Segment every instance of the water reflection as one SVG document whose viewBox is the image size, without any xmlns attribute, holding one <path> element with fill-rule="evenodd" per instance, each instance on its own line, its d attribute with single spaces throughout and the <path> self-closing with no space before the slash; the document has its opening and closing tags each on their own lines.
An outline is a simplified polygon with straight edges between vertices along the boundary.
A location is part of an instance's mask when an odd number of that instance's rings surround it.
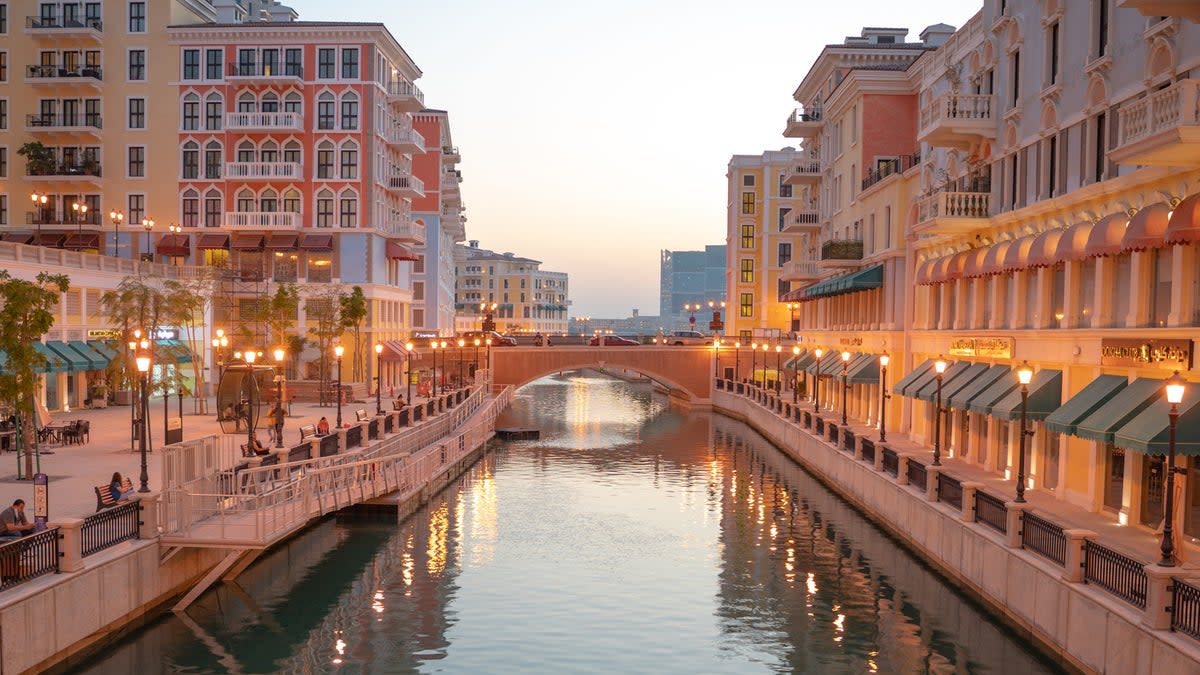
<svg viewBox="0 0 1200 675">
<path fill-rule="evenodd" d="M 166 672 L 706 672 L 1050 672 L 1049 668 L 746 426 L 720 416 L 678 413 L 644 387 L 592 375 L 567 374 L 539 381 L 521 391 L 501 424 L 536 426 L 544 432 L 539 442 L 495 446 L 471 471 L 402 523 L 327 520 L 259 562 L 238 581 L 207 594 L 183 617 L 167 617 L 116 647 L 85 672 L 112 673 L 159 668 Z"/>
</svg>

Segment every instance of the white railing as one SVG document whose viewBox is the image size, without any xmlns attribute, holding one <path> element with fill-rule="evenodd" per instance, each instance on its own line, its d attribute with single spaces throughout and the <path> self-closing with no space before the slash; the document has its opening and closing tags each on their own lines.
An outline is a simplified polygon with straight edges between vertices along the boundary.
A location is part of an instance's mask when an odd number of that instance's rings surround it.
<svg viewBox="0 0 1200 675">
<path fill-rule="evenodd" d="M 301 227 L 301 215 L 293 212 L 225 212 L 224 217 L 224 226 L 228 228 L 269 229 L 291 230 Z"/>
<path fill-rule="evenodd" d="M 402 80 L 389 83 L 386 88 L 389 96 L 396 97 L 409 97 L 414 98 L 424 106 L 424 96 L 422 91 L 413 84 Z"/>
<path fill-rule="evenodd" d="M 787 216 L 784 223 L 789 227 L 796 227 L 798 228 L 815 226 L 819 228 L 819 212 L 815 210 L 793 210 Z"/>
<path fill-rule="evenodd" d="M 229 162 L 225 164 L 226 179 L 234 179 L 293 180 L 303 178 L 300 164 L 293 162 Z"/>
<path fill-rule="evenodd" d="M 1161 132 L 1173 130 L 1181 126 L 1195 125 L 1200 124 L 1200 80 L 1182 80 L 1164 89 L 1153 93 L 1141 99 L 1128 103 L 1121 107 L 1119 118 L 1119 145 L 1126 145 Z"/>
<path fill-rule="evenodd" d="M 401 144 L 414 145 L 424 149 L 425 145 L 425 139 L 421 134 L 412 129 L 393 128 L 388 130 L 385 136 L 389 144 Z"/>
<path fill-rule="evenodd" d="M 394 175 L 387 178 L 389 188 L 396 190 L 412 190 L 423 194 L 425 190 L 423 182 L 414 176 L 408 175 Z"/>
<path fill-rule="evenodd" d="M 785 278 L 815 278 L 820 275 L 817 263 L 814 261 L 793 259 L 784 264 L 781 269 L 781 276 Z"/>
<path fill-rule="evenodd" d="M 32 264 L 44 269 L 48 267 L 60 267 L 101 272 L 111 272 L 123 275 L 143 274 L 175 279 L 186 278 L 203 278 L 211 274 L 211 268 L 191 266 L 175 266 L 114 257 L 107 255 L 87 253 L 0 241 L 0 269 L 12 269 L 6 262 Z M 102 245 L 112 245 L 108 242 L 102 241 Z"/>
<path fill-rule="evenodd" d="M 411 221 L 399 222 L 379 226 L 378 229 L 388 236 L 404 239 L 416 242 L 424 242 L 426 239 L 424 226 L 419 226 Z"/>
<path fill-rule="evenodd" d="M 989 94 L 960 94 L 946 93 L 936 98 L 921 110 L 920 129 L 927 129 L 946 122 L 975 121 L 990 122 L 993 118 L 992 108 L 994 96 Z"/>
<path fill-rule="evenodd" d="M 940 217 L 955 218 L 990 218 L 990 193 L 964 192 L 953 192 L 943 191 L 921 197 L 918 201 L 918 223 L 923 223 Z"/>
<path fill-rule="evenodd" d="M 279 129 L 302 130 L 302 117 L 300 113 L 292 112 L 227 112 L 225 116 L 225 128 L 229 130 L 248 129 Z"/>
</svg>

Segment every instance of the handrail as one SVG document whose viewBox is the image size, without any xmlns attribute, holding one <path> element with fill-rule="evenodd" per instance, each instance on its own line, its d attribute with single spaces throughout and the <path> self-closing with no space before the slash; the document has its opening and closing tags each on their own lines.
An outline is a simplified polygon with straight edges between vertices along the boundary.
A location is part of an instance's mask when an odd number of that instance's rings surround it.
<svg viewBox="0 0 1200 675">
<path fill-rule="evenodd" d="M 86 517 L 80 527 L 81 556 L 86 557 L 122 542 L 138 538 L 140 530 L 140 514 L 142 507 L 140 502 L 135 501 L 112 507 Z"/>
<path fill-rule="evenodd" d="M 9 543 L 0 544 L 0 592 L 45 574 L 59 572 L 59 555 L 60 541 L 59 528 L 54 527 L 41 532 L 19 538 Z"/>
</svg>

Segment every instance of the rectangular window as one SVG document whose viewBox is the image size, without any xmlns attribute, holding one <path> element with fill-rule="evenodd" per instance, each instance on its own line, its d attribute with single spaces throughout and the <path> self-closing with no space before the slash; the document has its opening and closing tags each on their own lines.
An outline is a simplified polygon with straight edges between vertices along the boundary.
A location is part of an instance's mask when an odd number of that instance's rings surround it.
<svg viewBox="0 0 1200 675">
<path fill-rule="evenodd" d="M 359 75 L 359 50 L 356 48 L 344 48 L 342 51 L 342 71 L 341 75 L 342 79 L 358 79 Z"/>
<path fill-rule="evenodd" d="M 341 105 L 341 128 L 344 130 L 356 130 L 358 127 L 358 101 L 343 101 Z"/>
<path fill-rule="evenodd" d="M 333 199 L 327 198 L 317 199 L 316 208 L 316 227 L 331 227 L 333 216 Z"/>
<path fill-rule="evenodd" d="M 1105 56 L 1107 52 L 1109 25 L 1109 9 L 1108 5 L 1111 0 L 1095 0 L 1096 4 L 1096 14 L 1097 18 L 1096 35 L 1097 41 L 1095 55 L 1097 58 Z"/>
<path fill-rule="evenodd" d="M 295 282 L 297 278 L 297 268 L 298 256 L 296 251 L 277 251 L 274 253 L 273 266 L 273 280 L 277 282 Z"/>
<path fill-rule="evenodd" d="M 357 150 L 349 149 L 341 150 L 341 178 L 344 180 L 357 180 Z"/>
<path fill-rule="evenodd" d="M 209 197 L 205 199 L 205 206 L 204 223 L 206 227 L 219 227 L 221 224 L 221 199 L 216 197 Z"/>
<path fill-rule="evenodd" d="M 128 61 L 128 79 L 131 81 L 144 81 L 146 78 L 146 51 L 143 49 L 134 49 L 128 51 L 127 59 Z"/>
<path fill-rule="evenodd" d="M 743 224 L 741 228 L 740 247 L 746 249 L 750 249 L 754 248 L 755 230 L 755 226 L 751 224 Z"/>
<path fill-rule="evenodd" d="M 753 293 L 740 293 L 740 306 L 739 315 L 742 317 L 753 317 L 754 314 Z"/>
<path fill-rule="evenodd" d="M 335 54 L 336 50 L 332 48 L 322 48 L 318 50 L 318 79 L 333 79 L 335 76 Z"/>
<path fill-rule="evenodd" d="M 1053 197 L 1057 195 L 1058 161 L 1058 138 L 1056 134 L 1048 139 L 1047 164 L 1046 187 L 1046 193 L 1049 197 Z"/>
<path fill-rule="evenodd" d="M 183 51 L 183 65 L 182 80 L 200 80 L 200 50 L 196 49 L 188 49 Z"/>
<path fill-rule="evenodd" d="M 1095 182 L 1099 182 L 1105 179 L 1105 172 L 1107 160 L 1106 147 L 1107 140 L 1106 117 L 1105 113 L 1102 112 L 1097 115 L 1094 125 L 1094 156 L 1093 154 L 1094 167 L 1093 174 Z"/>
<path fill-rule="evenodd" d="M 1173 248 L 1155 249 L 1152 254 L 1154 258 L 1151 292 L 1151 309 L 1149 317 L 1151 327 L 1165 327 L 1171 310 L 1172 296 Z"/>
<path fill-rule="evenodd" d="M 205 179 L 216 180 L 221 178 L 222 158 L 222 150 L 213 148 L 215 149 L 205 149 Z"/>
<path fill-rule="evenodd" d="M 256 74 L 255 67 L 257 54 L 254 49 L 239 49 L 237 59 L 237 71 L 239 76 L 251 76 Z"/>
<path fill-rule="evenodd" d="M 1020 92 L 1020 50 L 1013 51 L 1011 59 L 1011 80 L 1012 84 L 1011 95 L 1011 103 L 1010 107 L 1015 107 L 1018 103 Z"/>
<path fill-rule="evenodd" d="M 791 290 L 791 282 L 783 279 L 777 279 L 777 289 L 776 300 L 780 302 L 784 302 L 784 296 Z"/>
<path fill-rule="evenodd" d="M 754 279 L 754 260 L 749 258 L 745 258 L 740 260 L 740 282 L 745 283 L 753 283 Z"/>
<path fill-rule="evenodd" d="M 755 192 L 743 192 L 742 197 L 742 204 L 741 213 L 747 215 L 753 215 L 755 212 Z"/>
<path fill-rule="evenodd" d="M 132 98 L 128 100 L 128 125 L 129 129 L 145 129 L 145 99 L 141 98 Z"/>
<path fill-rule="evenodd" d="M 288 76 L 302 77 L 302 50 L 298 48 L 287 48 L 285 54 L 284 74 Z"/>
<path fill-rule="evenodd" d="M 0 51 L 0 82 L 7 82 L 7 51 Z"/>
<path fill-rule="evenodd" d="M 8 130 L 8 123 L 7 119 L 8 115 L 8 103 L 7 99 L 0 99 L 0 130 Z"/>
<path fill-rule="evenodd" d="M 126 222 L 132 225 L 140 225 L 145 218 L 145 195 L 141 194 L 129 194 L 127 202 L 128 206 L 127 210 L 128 216 Z"/>
<path fill-rule="evenodd" d="M 182 202 L 182 224 L 186 227 L 197 227 L 199 222 L 199 198 L 184 198 Z"/>
<path fill-rule="evenodd" d="M 755 182 L 756 178 L 754 174 L 747 174 L 743 176 L 743 187 L 751 187 L 755 186 Z"/>
<path fill-rule="evenodd" d="M 199 128 L 199 101 L 185 101 L 183 104 L 182 129 L 186 131 L 193 131 Z"/>
<path fill-rule="evenodd" d="M 128 32 L 133 33 L 142 33 L 146 32 L 146 2 L 143 1 L 129 2 L 128 13 L 129 20 L 128 25 Z"/>
<path fill-rule="evenodd" d="M 1053 85 L 1058 81 L 1060 53 L 1060 24 L 1055 22 L 1048 27 L 1048 58 L 1047 85 Z"/>
<path fill-rule="evenodd" d="M 0 147 L 0 178 L 8 178 L 8 166 L 7 147 Z"/>
<path fill-rule="evenodd" d="M 792 244 L 789 242 L 779 242 L 778 247 L 777 256 L 778 260 L 777 265 L 781 266 L 789 262 L 792 257 Z"/>
<path fill-rule="evenodd" d="M 329 179 L 333 178 L 333 165 L 334 151 L 331 149 L 319 149 L 317 153 L 317 179 Z"/>
<path fill-rule="evenodd" d="M 133 178 L 140 178 L 145 177 L 145 146 L 132 146 L 128 148 L 128 177 Z"/>
<path fill-rule="evenodd" d="M 208 49 L 206 52 L 206 70 L 205 77 L 209 80 L 222 80 L 223 52 L 221 49 Z"/>
<path fill-rule="evenodd" d="M 0 4 L 0 34 L 7 34 L 8 30 L 7 25 L 7 5 Z"/>
<path fill-rule="evenodd" d="M 334 105 L 334 101 L 318 101 L 318 129 L 323 130 L 330 130 L 334 129 L 335 120 Z"/>
<path fill-rule="evenodd" d="M 7 195 L 0 195 L 0 225 L 9 225 L 8 216 L 8 199 Z"/>
<path fill-rule="evenodd" d="M 222 103 L 219 101 L 205 101 L 205 129 L 217 131 L 221 129 L 222 123 Z"/>
</svg>

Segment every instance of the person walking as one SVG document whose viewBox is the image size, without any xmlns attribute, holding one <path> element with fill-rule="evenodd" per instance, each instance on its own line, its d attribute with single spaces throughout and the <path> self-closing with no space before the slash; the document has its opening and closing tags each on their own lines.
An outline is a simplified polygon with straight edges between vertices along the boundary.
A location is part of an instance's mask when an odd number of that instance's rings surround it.
<svg viewBox="0 0 1200 675">
<path fill-rule="evenodd" d="M 271 411 L 271 418 L 273 423 L 275 438 L 278 445 L 282 447 L 283 430 L 285 418 L 285 412 L 282 406 L 282 402 L 277 402 Z"/>
</svg>

